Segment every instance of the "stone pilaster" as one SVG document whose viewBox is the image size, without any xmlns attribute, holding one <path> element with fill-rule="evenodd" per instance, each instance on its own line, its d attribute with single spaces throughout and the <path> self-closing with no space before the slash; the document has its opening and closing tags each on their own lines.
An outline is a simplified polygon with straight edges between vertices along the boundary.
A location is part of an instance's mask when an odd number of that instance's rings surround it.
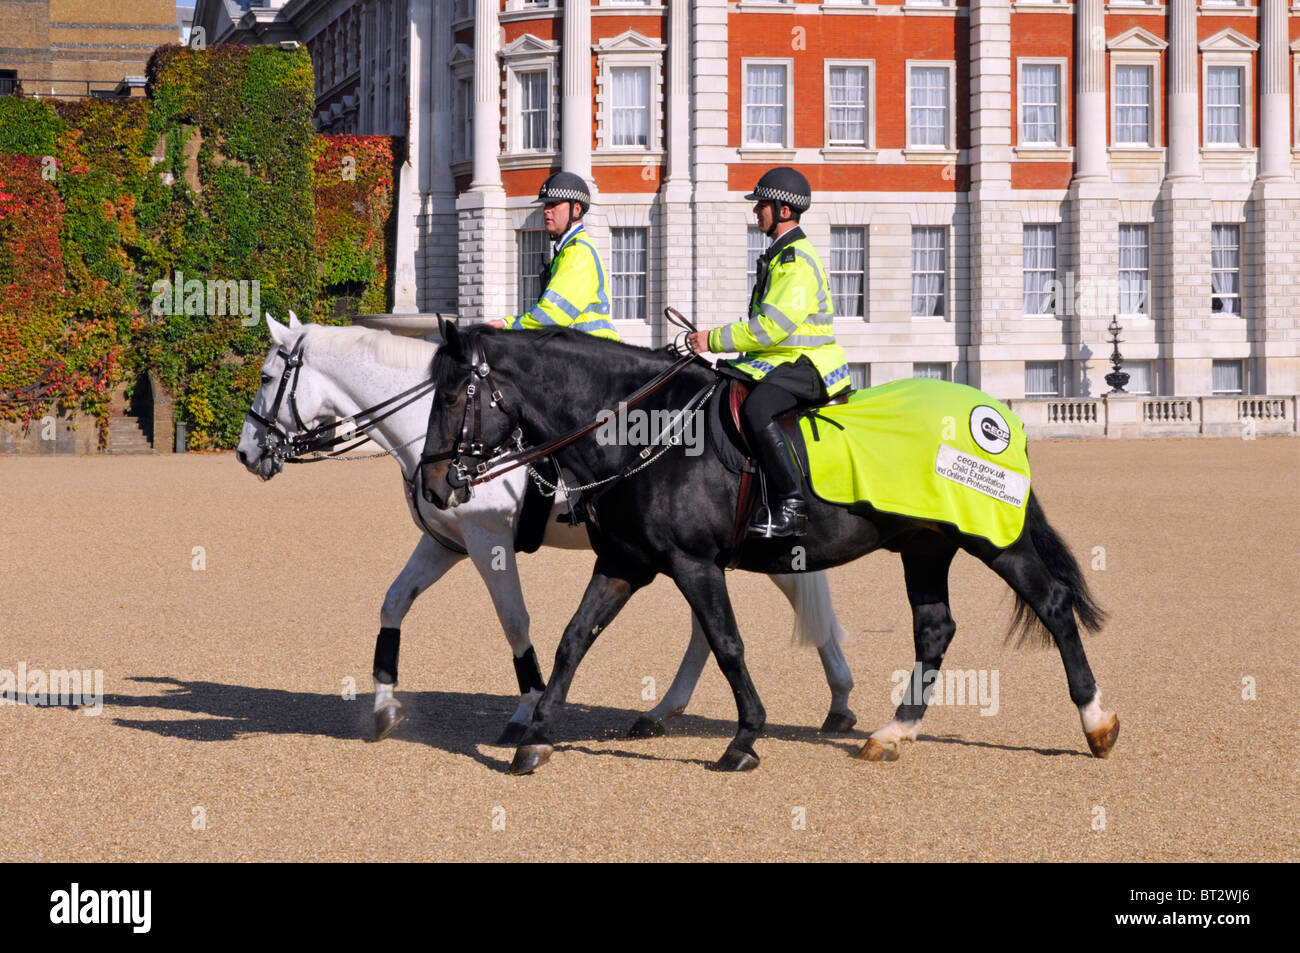
<svg viewBox="0 0 1300 953">
<path fill-rule="evenodd" d="M 458 311 L 462 320 L 479 320 L 502 316 L 509 312 L 512 297 L 509 276 L 513 250 L 499 163 L 501 74 L 498 54 L 500 46 L 499 3 L 495 0 L 476 0 L 474 36 L 474 67 L 473 176 L 469 190 L 457 199 L 459 243 L 458 266 Z"/>
<path fill-rule="evenodd" d="M 1247 317 L 1252 359 L 1250 389 L 1256 393 L 1286 394 L 1300 392 L 1300 235 L 1295 224 L 1300 221 L 1300 190 L 1291 167 L 1291 125 L 1289 109 L 1287 0 L 1260 0 L 1260 170 L 1247 207 L 1246 243 L 1250 275 Z"/>
<path fill-rule="evenodd" d="M 429 127 L 429 73 L 430 32 L 432 17 L 432 0 L 409 0 L 408 12 L 409 18 L 407 54 L 408 89 L 400 93 L 408 104 L 406 130 L 407 156 L 399 171 L 396 200 L 397 235 L 396 233 L 392 312 L 398 314 L 410 314 L 419 312 L 419 277 L 422 267 L 417 267 L 423 214 L 423 192 L 420 181 L 424 173 Z"/>
<path fill-rule="evenodd" d="M 743 313 L 749 287 L 744 255 L 746 225 L 753 220 L 745 203 L 728 198 L 727 164 L 728 128 L 728 96 L 742 94 L 728 89 L 728 12 L 726 0 L 697 0 L 692 4 L 694 33 L 691 42 L 691 66 L 695 100 L 694 151 L 692 165 L 694 192 L 693 212 L 695 321 L 700 328 L 708 328 L 738 319 Z"/>
<path fill-rule="evenodd" d="M 1106 52 L 1104 42 L 1104 15 L 1103 0 L 1075 0 L 1075 86 L 1077 125 L 1076 160 L 1076 179 L 1103 179 L 1107 177 L 1106 162 Z"/>
<path fill-rule="evenodd" d="M 670 0 L 668 15 L 667 69 L 665 77 L 666 95 L 666 176 L 659 195 L 661 232 L 660 250 L 662 283 L 660 298 L 666 306 L 673 306 L 690 318 L 695 319 L 695 253 L 690 144 L 691 106 L 691 0 Z M 651 318 L 658 331 L 656 343 L 671 336 L 660 314 Z"/>
<path fill-rule="evenodd" d="M 563 168 L 592 182 L 592 130 L 594 118 L 592 106 L 591 0 L 565 0 L 563 9 L 561 120 L 561 148 Z"/>
<path fill-rule="evenodd" d="M 1023 376 L 998 354 L 997 338 L 1017 320 L 1023 309 L 1018 259 L 1013 252 L 1020 247 L 1020 214 L 1010 201 L 1011 140 L 1010 127 L 1012 69 L 1010 51 L 1010 0 L 972 0 L 970 14 L 971 180 L 969 222 L 970 314 L 965 352 L 967 382 L 1011 396 L 1021 392 L 1014 388 L 1023 386 Z"/>
<path fill-rule="evenodd" d="M 455 187 L 450 165 L 455 137 L 453 99 L 454 87 L 449 65 L 453 45 L 451 4 L 434 3 L 430 27 L 432 40 L 428 65 L 431 106 L 430 134 L 425 153 L 425 176 L 422 181 L 425 215 L 423 226 L 424 247 L 420 249 L 425 266 L 421 286 L 421 309 L 427 311 L 454 312 L 458 305 L 458 234 Z"/>
<path fill-rule="evenodd" d="M 1196 0 L 1168 0 L 1169 34 L 1168 58 L 1169 114 L 1168 177 L 1175 180 L 1199 177 L 1199 98 L 1198 53 L 1196 30 Z"/>
</svg>

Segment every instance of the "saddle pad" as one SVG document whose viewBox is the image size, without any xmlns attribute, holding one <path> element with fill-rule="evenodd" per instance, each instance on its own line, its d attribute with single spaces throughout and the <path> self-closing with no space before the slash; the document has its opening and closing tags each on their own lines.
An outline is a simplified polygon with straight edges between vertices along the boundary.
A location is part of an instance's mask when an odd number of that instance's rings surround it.
<svg viewBox="0 0 1300 953">
<path fill-rule="evenodd" d="M 800 419 L 813 491 L 824 501 L 845 506 L 865 501 L 878 510 L 911 517 L 952 523 L 965 534 L 983 537 L 1001 548 L 1013 544 L 1021 535 L 1030 488 L 1030 475 L 1023 424 L 1006 406 L 973 387 L 931 379 L 905 379 L 856 392 L 846 405 L 818 408 L 813 419 L 807 414 Z"/>
</svg>

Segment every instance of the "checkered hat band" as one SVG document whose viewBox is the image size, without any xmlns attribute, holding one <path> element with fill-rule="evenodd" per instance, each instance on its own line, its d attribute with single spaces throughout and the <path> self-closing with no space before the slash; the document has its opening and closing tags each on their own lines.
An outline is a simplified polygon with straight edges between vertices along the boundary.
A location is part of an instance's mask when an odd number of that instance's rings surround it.
<svg viewBox="0 0 1300 953">
<path fill-rule="evenodd" d="M 806 206 L 810 205 L 810 196 L 797 194 L 784 190 L 760 186 L 754 190 L 754 194 L 762 199 L 771 200 L 794 207 Z"/>
<path fill-rule="evenodd" d="M 549 189 L 543 189 L 539 197 L 546 200 L 557 201 L 573 201 L 590 202 L 590 194 L 573 189 L 563 188 L 551 188 Z"/>
</svg>

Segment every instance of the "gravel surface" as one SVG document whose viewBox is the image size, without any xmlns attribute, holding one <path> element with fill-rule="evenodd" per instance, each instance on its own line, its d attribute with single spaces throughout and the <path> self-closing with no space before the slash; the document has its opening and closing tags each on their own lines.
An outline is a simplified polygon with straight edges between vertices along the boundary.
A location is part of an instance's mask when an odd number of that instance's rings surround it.
<svg viewBox="0 0 1300 953">
<path fill-rule="evenodd" d="M 912 666 L 911 623 L 898 558 L 881 552 L 830 574 L 861 722 L 850 738 L 817 735 L 829 698 L 815 651 L 790 645 L 790 614 L 777 590 L 759 576 L 729 576 L 749 665 L 769 716 L 758 771 L 742 776 L 707 772 L 734 732 L 735 706 L 716 665 L 709 663 L 690 708 L 664 738 L 633 742 L 620 736 L 643 708 L 646 676 L 665 691 L 689 636 L 688 610 L 666 579 L 638 594 L 596 643 L 576 678 L 551 762 L 532 778 L 505 775 L 512 751 L 492 744 L 517 703 L 510 653 L 478 575 L 464 562 L 417 602 L 405 623 L 399 691 L 409 718 L 387 741 L 370 744 L 371 660 L 381 598 L 416 540 L 391 461 L 291 469 L 264 486 L 228 455 L 0 459 L 0 670 L 103 669 L 103 711 L 11 704 L 0 707 L 0 859 L 7 860 L 1300 860 L 1296 605 L 1300 573 L 1300 440 L 1284 439 L 1042 442 L 1032 448 L 1036 488 L 1048 517 L 1075 551 L 1111 621 L 1084 642 L 1106 706 L 1119 712 L 1123 730 L 1109 760 L 1090 758 L 1056 652 L 1003 647 L 1012 595 L 982 564 L 959 554 L 950 579 L 958 632 L 945 664 L 999 675 L 996 715 L 974 705 L 934 707 L 898 763 L 868 764 L 849 757 L 893 713 L 891 673 Z M 591 554 L 544 550 L 521 559 L 523 581 L 544 673 L 590 573 Z"/>
</svg>

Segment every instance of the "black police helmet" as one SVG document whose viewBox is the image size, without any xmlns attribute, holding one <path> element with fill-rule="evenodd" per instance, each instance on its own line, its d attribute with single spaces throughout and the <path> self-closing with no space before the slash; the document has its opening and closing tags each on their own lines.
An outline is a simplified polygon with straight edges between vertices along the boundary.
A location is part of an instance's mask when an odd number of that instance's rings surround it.
<svg viewBox="0 0 1300 953">
<path fill-rule="evenodd" d="M 750 201 L 771 201 L 788 206 L 798 212 L 806 211 L 811 206 L 811 190 L 809 182 L 803 174 L 790 167 L 778 167 L 770 170 L 761 176 L 753 192 L 747 194 L 744 198 Z"/>
<path fill-rule="evenodd" d="M 560 171 L 549 176 L 540 187 L 537 201 L 543 205 L 555 202 L 571 201 L 580 202 L 584 215 L 591 205 L 591 198 L 588 186 L 582 177 L 570 172 Z"/>
</svg>

